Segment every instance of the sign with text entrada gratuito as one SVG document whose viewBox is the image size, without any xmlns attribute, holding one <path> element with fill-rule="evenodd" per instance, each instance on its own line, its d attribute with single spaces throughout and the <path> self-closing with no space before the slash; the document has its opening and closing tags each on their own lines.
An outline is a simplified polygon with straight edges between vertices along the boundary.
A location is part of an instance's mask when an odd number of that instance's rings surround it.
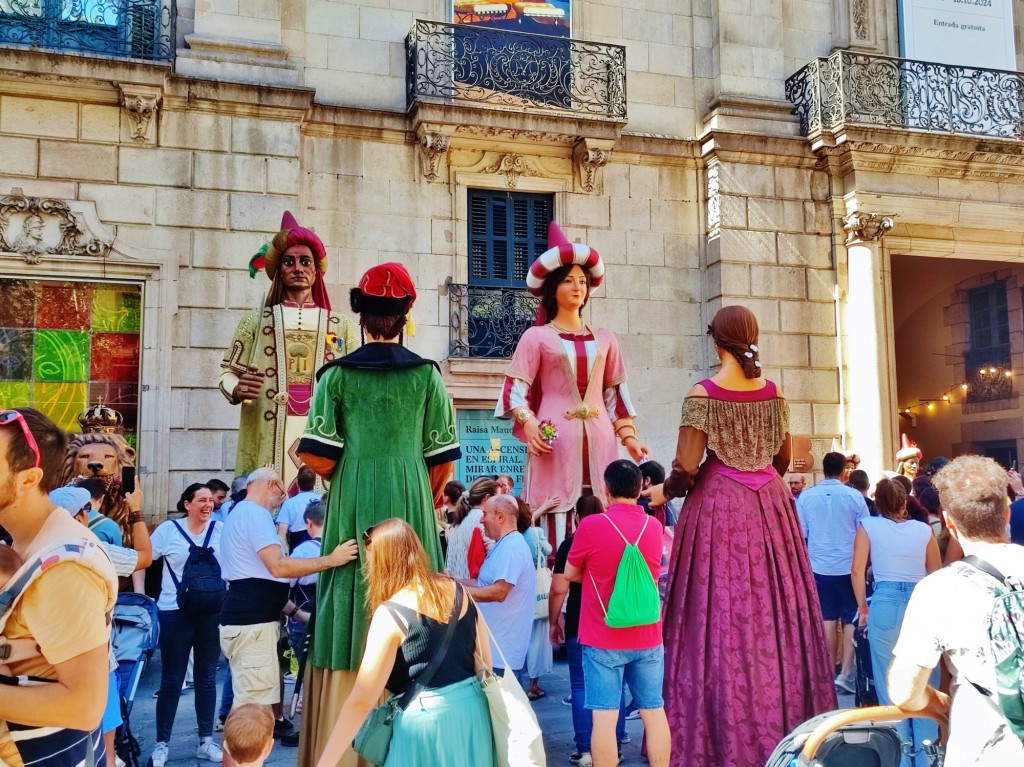
<svg viewBox="0 0 1024 767">
<path fill-rule="evenodd" d="M 1017 69 L 1012 11 L 1013 0 L 899 0 L 901 56 L 909 59 L 961 66 L 1013 71 Z"/>
<path fill-rule="evenodd" d="M 499 474 L 509 474 L 514 479 L 514 494 L 520 495 L 527 451 L 526 445 L 519 441 L 512 433 L 512 421 L 496 419 L 491 410 L 459 409 L 457 413 L 458 434 L 463 456 L 456 464 L 456 478 L 468 487 L 473 481 L 483 476 L 493 476 Z"/>
</svg>

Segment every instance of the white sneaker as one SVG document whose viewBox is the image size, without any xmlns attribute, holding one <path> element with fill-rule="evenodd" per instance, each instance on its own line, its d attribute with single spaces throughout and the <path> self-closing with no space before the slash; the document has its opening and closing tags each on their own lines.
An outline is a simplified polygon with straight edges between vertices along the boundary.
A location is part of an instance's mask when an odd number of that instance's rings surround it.
<svg viewBox="0 0 1024 767">
<path fill-rule="evenodd" d="M 834 683 L 837 688 L 849 694 L 856 694 L 856 678 L 854 675 L 846 676 L 839 674 L 836 678 Z"/>
<path fill-rule="evenodd" d="M 115 767 L 126 767 L 126 763 L 118 756 L 115 753 Z"/>
<path fill-rule="evenodd" d="M 169 751 L 168 744 L 164 742 L 157 742 L 152 753 L 150 760 L 152 767 L 164 767 L 169 757 Z"/>
<path fill-rule="evenodd" d="M 200 759 L 204 759 L 212 762 L 219 763 L 223 761 L 223 752 L 220 746 L 208 736 L 201 741 L 196 753 L 196 757 Z"/>
</svg>

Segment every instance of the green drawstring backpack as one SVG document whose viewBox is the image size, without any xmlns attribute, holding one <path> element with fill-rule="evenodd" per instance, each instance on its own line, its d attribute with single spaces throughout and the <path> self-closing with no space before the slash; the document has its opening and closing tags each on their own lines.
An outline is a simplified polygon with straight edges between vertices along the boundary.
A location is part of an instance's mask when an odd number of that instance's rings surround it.
<svg viewBox="0 0 1024 767">
<path fill-rule="evenodd" d="M 606 518 L 626 544 L 617 568 L 613 588 L 606 608 L 602 601 L 592 574 L 591 579 L 605 618 L 606 626 L 619 629 L 641 626 L 657 623 L 662 615 L 658 589 L 650 570 L 638 546 L 650 520 L 648 515 L 636 542 L 631 544 L 606 513 Z"/>
<path fill-rule="evenodd" d="M 987 621 L 987 632 L 995 668 L 997 687 L 995 691 L 985 690 L 972 682 L 976 689 L 994 699 L 1013 733 L 1024 741 L 1024 586 L 1019 579 L 1006 577 L 997 569 L 989 563 L 976 556 L 967 556 L 962 561 L 999 582 L 999 586 Z"/>
</svg>

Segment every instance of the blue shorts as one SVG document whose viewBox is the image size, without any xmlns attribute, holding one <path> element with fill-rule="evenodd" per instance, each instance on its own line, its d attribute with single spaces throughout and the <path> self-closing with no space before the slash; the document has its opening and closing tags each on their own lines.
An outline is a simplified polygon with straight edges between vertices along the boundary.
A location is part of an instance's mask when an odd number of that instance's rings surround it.
<svg viewBox="0 0 1024 767">
<path fill-rule="evenodd" d="M 585 691 L 585 706 L 587 710 L 618 711 L 621 703 L 624 683 L 629 686 L 634 706 L 640 710 L 663 708 L 664 647 L 660 645 L 653 648 L 634 650 L 606 650 L 583 645 L 583 668 Z"/>
<path fill-rule="evenodd" d="M 828 621 L 841 620 L 844 624 L 854 623 L 857 619 L 858 606 L 852 586 L 851 575 L 822 575 L 814 573 L 814 578 L 817 589 L 823 620 Z"/>
<path fill-rule="evenodd" d="M 101 732 L 104 733 L 114 730 L 122 724 L 120 700 L 118 681 L 118 675 L 116 671 L 111 671 L 109 675 L 108 691 L 106 705 L 101 722 Z"/>
</svg>

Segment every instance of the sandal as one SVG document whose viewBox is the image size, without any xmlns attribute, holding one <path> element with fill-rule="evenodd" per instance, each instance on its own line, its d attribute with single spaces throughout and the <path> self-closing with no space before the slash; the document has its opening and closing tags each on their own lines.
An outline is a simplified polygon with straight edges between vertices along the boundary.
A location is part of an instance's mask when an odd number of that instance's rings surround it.
<svg viewBox="0 0 1024 767">
<path fill-rule="evenodd" d="M 528 690 L 527 695 L 528 699 L 532 702 L 546 697 L 547 694 L 544 690 L 539 689 L 535 690 Z"/>
</svg>

